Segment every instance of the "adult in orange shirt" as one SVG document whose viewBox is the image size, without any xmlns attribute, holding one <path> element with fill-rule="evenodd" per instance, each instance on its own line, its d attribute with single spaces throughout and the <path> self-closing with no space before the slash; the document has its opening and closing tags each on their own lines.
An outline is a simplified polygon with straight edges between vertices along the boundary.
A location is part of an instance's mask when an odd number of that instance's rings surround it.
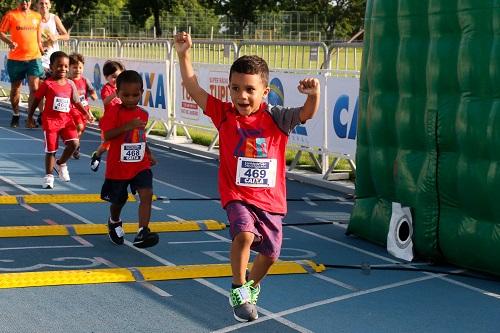
<svg viewBox="0 0 500 333">
<path fill-rule="evenodd" d="M 35 11 L 30 10 L 31 0 L 19 0 L 19 4 L 17 8 L 9 11 L 4 15 L 0 24 L 0 39 L 8 44 L 10 51 L 8 55 L 7 68 L 11 83 L 10 97 L 13 114 L 11 122 L 11 127 L 19 127 L 19 111 L 20 91 L 22 82 L 27 76 L 30 94 L 28 102 L 29 106 L 33 102 L 34 94 L 38 88 L 39 83 L 39 79 L 44 73 L 41 61 L 41 55 L 43 51 L 40 27 L 41 15 Z M 6 33 L 10 34 L 9 38 Z"/>
</svg>

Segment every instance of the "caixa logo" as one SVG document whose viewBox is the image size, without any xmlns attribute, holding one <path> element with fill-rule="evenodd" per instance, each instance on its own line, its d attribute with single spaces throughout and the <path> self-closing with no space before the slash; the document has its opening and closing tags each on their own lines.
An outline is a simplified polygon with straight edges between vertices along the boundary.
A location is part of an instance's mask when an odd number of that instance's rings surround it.
<svg viewBox="0 0 500 333">
<path fill-rule="evenodd" d="M 164 75 L 163 74 L 151 73 L 140 73 L 143 78 L 145 84 L 142 105 L 154 108 L 159 108 L 166 109 L 167 107 L 166 103 Z"/>
<path fill-rule="evenodd" d="M 351 111 L 349 108 L 349 96 L 345 95 L 341 95 L 337 100 L 334 106 L 333 115 L 333 127 L 336 134 L 339 138 L 356 139 L 357 129 L 358 107 L 358 98 L 356 98 L 354 109 Z"/>
</svg>

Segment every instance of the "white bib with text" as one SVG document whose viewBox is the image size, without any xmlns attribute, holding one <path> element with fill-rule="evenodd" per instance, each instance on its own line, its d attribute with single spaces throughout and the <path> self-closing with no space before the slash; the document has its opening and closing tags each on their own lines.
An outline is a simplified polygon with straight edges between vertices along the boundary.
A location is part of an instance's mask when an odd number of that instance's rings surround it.
<svg viewBox="0 0 500 333">
<path fill-rule="evenodd" d="M 243 157 L 238 157 L 238 160 L 236 176 L 236 184 L 240 186 L 253 187 L 274 187 L 276 182 L 277 163 L 276 159 L 253 158 Z"/>
<path fill-rule="evenodd" d="M 70 98 L 67 98 L 55 96 L 54 98 L 53 105 L 53 110 L 59 112 L 69 112 L 70 110 Z"/>
<path fill-rule="evenodd" d="M 146 144 L 147 143 L 144 142 L 140 143 L 123 143 L 121 146 L 120 162 L 138 162 L 142 161 L 145 155 L 145 150 Z"/>
<path fill-rule="evenodd" d="M 87 99 L 86 100 L 85 95 L 80 95 L 79 97 L 81 104 L 85 107 L 89 105 Z"/>
</svg>

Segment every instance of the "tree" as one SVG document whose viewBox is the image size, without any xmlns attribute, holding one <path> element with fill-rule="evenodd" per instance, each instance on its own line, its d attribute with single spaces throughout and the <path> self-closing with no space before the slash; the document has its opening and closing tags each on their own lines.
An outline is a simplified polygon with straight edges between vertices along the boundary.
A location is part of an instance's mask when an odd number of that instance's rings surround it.
<svg viewBox="0 0 500 333">
<path fill-rule="evenodd" d="M 56 14 L 61 18 L 63 24 L 68 31 L 70 31 L 76 21 L 87 16 L 95 9 L 100 0 L 74 0 L 70 1 L 64 0 L 52 0 L 53 8 L 55 7 Z"/>
<path fill-rule="evenodd" d="M 2 16 L 9 10 L 13 9 L 17 7 L 19 3 L 15 0 L 6 0 L 4 1 L 0 1 L 0 15 Z"/>
<path fill-rule="evenodd" d="M 221 15 L 226 15 L 230 20 L 236 24 L 235 27 L 228 27 L 229 30 L 234 29 L 233 33 L 243 39 L 243 33 L 245 29 L 250 22 L 255 23 L 257 20 L 259 12 L 269 10 L 276 6 L 276 2 L 261 0 L 246 1 L 236 0 L 202 0 L 200 3 L 214 9 L 216 14 Z"/>
<path fill-rule="evenodd" d="M 162 33 L 160 22 L 161 11 L 171 11 L 173 7 L 175 0 L 129 0 L 126 7 L 131 14 L 133 22 L 143 27 L 147 19 L 152 15 L 154 19 L 154 26 L 156 30 L 156 34 L 161 37 Z"/>
<path fill-rule="evenodd" d="M 307 2 L 298 0 L 284 0 L 280 5 L 280 9 L 285 10 L 307 11 L 318 15 L 319 21 L 326 36 L 326 40 L 334 40 L 334 36 L 347 37 L 362 29 L 364 15 L 366 4 L 366 0 L 311 0 Z"/>
</svg>

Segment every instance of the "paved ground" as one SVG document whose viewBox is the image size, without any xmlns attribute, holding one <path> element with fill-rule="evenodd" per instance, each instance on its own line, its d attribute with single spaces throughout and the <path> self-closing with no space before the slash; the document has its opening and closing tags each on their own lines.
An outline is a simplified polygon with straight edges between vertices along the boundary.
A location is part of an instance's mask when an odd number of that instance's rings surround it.
<svg viewBox="0 0 500 333">
<path fill-rule="evenodd" d="M 259 304 L 260 319 L 249 324 L 238 324 L 232 316 L 227 297 L 230 278 L 194 279 L 145 283 L 111 283 L 0 289 L 0 332 L 296 332 L 498 332 L 500 307 L 500 283 L 486 279 L 425 272 L 397 270 L 382 270 L 379 265 L 389 265 L 394 268 L 397 262 L 382 248 L 343 233 L 354 202 L 341 193 L 289 180 L 288 185 L 289 211 L 281 260 L 311 259 L 318 263 L 334 265 L 371 265 L 371 269 L 330 268 L 319 274 L 269 276 L 264 282 Z M 0 238 L 0 283 L 3 273 L 123 267 L 228 263 L 229 239 L 228 230 L 175 233 L 162 233 L 160 243 L 149 250 L 137 250 L 128 242 L 123 246 L 113 246 L 104 235 L 78 236 Z M 8 127 L 11 114 L 0 108 L 0 195 L 11 195 L 62 193 L 99 193 L 105 169 L 93 174 L 89 168 L 89 155 L 98 144 L 99 138 L 95 133 L 87 133 L 82 142 L 82 159 L 70 161 L 71 183 L 63 183 L 57 180 L 55 190 L 41 190 L 43 172 L 42 130 L 12 129 Z M 220 208 L 216 184 L 218 161 L 158 147 L 153 149 L 160 163 L 153 169 L 155 193 L 170 199 L 155 202 L 152 221 L 198 220 L 211 219 L 226 222 L 224 211 Z M 103 203 L 80 204 L 0 205 L 0 226 L 23 226 L 57 224 L 103 224 L 107 217 L 107 205 Z M 126 221 L 136 221 L 136 203 L 129 203 L 124 210 L 123 217 Z M 417 262 L 414 267 L 469 274 L 455 267 L 428 266 Z M 127 234 L 126 239 L 131 242 L 134 234 Z M 317 222 L 336 222 L 323 225 Z"/>
</svg>

